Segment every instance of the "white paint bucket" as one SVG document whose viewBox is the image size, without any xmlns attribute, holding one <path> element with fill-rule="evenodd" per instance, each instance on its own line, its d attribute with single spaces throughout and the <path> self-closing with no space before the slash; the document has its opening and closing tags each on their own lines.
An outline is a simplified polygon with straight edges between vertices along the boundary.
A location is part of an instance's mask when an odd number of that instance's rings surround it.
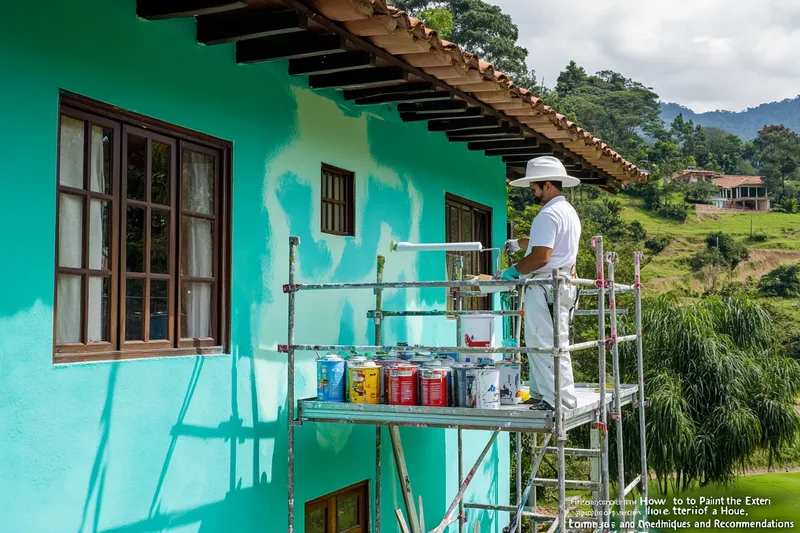
<svg viewBox="0 0 800 533">
<path fill-rule="evenodd" d="M 520 382 L 520 377 L 521 367 L 520 363 L 510 362 L 504 362 L 496 364 L 500 374 L 499 378 L 500 388 L 500 403 L 504 405 L 516 405 L 522 403 L 522 394 Z"/>
<path fill-rule="evenodd" d="M 478 367 L 473 370 L 475 378 L 473 384 L 475 407 L 479 409 L 496 409 L 500 407 L 500 370 L 494 367 Z"/>
<path fill-rule="evenodd" d="M 466 315 L 461 318 L 462 325 L 463 345 L 469 347 L 490 347 L 495 345 L 495 317 L 491 315 L 478 314 L 480 315 Z M 495 354 L 473 354 L 459 353 L 459 360 L 463 362 L 474 362 L 483 357 L 493 357 Z"/>
</svg>

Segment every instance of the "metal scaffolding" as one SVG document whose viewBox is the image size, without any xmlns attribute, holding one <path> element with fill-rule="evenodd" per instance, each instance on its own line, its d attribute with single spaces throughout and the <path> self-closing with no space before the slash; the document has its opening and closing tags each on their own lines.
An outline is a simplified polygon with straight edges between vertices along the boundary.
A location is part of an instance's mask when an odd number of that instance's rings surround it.
<svg viewBox="0 0 800 533">
<path fill-rule="evenodd" d="M 381 461 L 382 427 L 387 426 L 404 501 L 405 515 L 399 508 L 395 514 L 403 533 L 425 533 L 422 500 L 415 502 L 399 432 L 399 426 L 457 429 L 459 489 L 443 518 L 430 533 L 441 533 L 457 520 L 461 533 L 466 522 L 465 508 L 511 513 L 511 521 L 504 531 L 508 533 L 521 532 L 522 516 L 532 517 L 535 523 L 551 523 L 547 533 L 575 531 L 567 528 L 569 507 L 565 492 L 569 489 L 591 489 L 594 503 L 594 517 L 576 519 L 582 524 L 593 523 L 594 532 L 608 531 L 613 502 L 617 504 L 620 522 L 631 519 L 625 513 L 625 497 L 638 486 L 643 500 L 647 499 L 647 471 L 643 369 L 640 266 L 642 253 L 634 254 L 635 281 L 632 285 L 615 284 L 616 253 L 604 254 L 602 237 L 593 237 L 597 270 L 596 280 L 570 278 L 554 270 L 551 276 L 543 279 L 499 280 L 463 280 L 463 260 L 456 259 L 456 281 L 383 282 L 384 256 L 378 256 L 376 283 L 356 283 L 297 284 L 294 276 L 299 237 L 290 237 L 289 279 L 283 290 L 288 296 L 288 343 L 277 348 L 288 355 L 288 509 L 289 533 L 294 533 L 295 511 L 295 465 L 294 430 L 307 421 L 330 423 L 375 425 L 376 510 L 374 520 L 376 533 L 381 532 Z M 555 410 L 531 410 L 529 405 L 504 405 L 497 409 L 356 404 L 318 401 L 314 398 L 297 400 L 295 396 L 295 352 L 299 350 L 351 350 L 376 352 L 409 349 L 405 346 L 385 345 L 383 337 L 383 322 L 389 317 L 410 317 L 447 316 L 455 318 L 457 341 L 455 346 L 414 346 L 416 350 L 486 354 L 512 354 L 519 362 L 523 353 L 553 357 L 555 376 Z M 295 299 L 298 291 L 368 289 L 375 293 L 375 308 L 367 312 L 366 317 L 374 321 L 375 345 L 323 345 L 295 343 Z M 554 316 L 554 349 L 548 350 L 519 346 L 524 292 L 530 286 L 553 286 L 554 309 L 558 309 L 564 283 L 592 289 L 581 289 L 581 295 L 597 296 L 598 309 L 582 311 L 576 314 L 598 316 L 598 340 L 562 346 L 559 316 Z M 516 471 L 517 489 L 513 506 L 464 501 L 464 496 L 478 467 L 501 431 L 514 432 L 516 436 Z M 462 317 L 479 313 L 513 317 L 517 347 L 463 347 Z M 599 384 L 575 384 L 579 404 L 573 410 L 561 404 L 560 359 L 574 352 L 597 348 Z M 455 310 L 408 311 L 383 309 L 383 291 L 389 289 L 409 289 L 439 287 L 449 289 L 455 304 Z M 622 408 L 628 405 L 638 406 L 640 439 L 641 472 L 627 483 L 624 469 Z M 517 310 L 464 311 L 461 306 L 463 297 L 484 296 L 479 287 L 507 287 L 517 292 Z M 481 454 L 465 476 L 462 445 L 464 429 L 490 430 L 492 434 Z M 638 383 L 621 384 L 618 345 L 624 342 L 636 342 Z M 629 312 L 616 308 L 616 296 L 623 293 L 634 293 L 635 334 L 618 335 L 617 315 Z M 617 494 L 614 502 L 610 498 L 607 423 L 609 416 L 616 424 Z M 558 511 L 555 517 L 536 512 L 536 486 L 558 488 Z M 591 461 L 591 480 L 566 480 L 566 455 L 587 458 Z M 567 448 L 567 431 L 590 423 L 591 445 L 589 449 Z M 531 457 L 532 471 L 522 491 L 522 433 L 532 433 Z M 536 477 L 545 454 L 557 454 L 557 477 L 553 479 Z M 609 390 L 606 383 L 606 352 L 611 351 L 613 388 Z M 610 335 L 606 335 L 606 316 L 610 318 Z M 543 433 L 543 441 L 539 444 L 538 433 Z M 604 278 L 608 263 L 608 279 Z"/>
</svg>

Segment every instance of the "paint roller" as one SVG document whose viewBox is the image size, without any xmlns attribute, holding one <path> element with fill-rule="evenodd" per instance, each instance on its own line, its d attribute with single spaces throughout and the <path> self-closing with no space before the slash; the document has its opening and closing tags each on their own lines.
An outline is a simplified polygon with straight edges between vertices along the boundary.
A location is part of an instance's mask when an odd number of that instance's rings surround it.
<svg viewBox="0 0 800 533">
<path fill-rule="evenodd" d="M 484 252 L 482 243 L 478 242 L 437 243 L 415 243 L 391 241 L 390 246 L 390 252 L 421 252 L 428 251 L 473 252 Z"/>
</svg>

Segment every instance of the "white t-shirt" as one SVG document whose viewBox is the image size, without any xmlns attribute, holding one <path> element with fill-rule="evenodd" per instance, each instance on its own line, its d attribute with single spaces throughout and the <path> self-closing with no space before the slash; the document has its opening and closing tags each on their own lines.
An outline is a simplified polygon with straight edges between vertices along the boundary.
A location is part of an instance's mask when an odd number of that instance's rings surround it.
<svg viewBox="0 0 800 533">
<path fill-rule="evenodd" d="M 555 268 L 568 268 L 576 263 L 581 233 L 581 222 L 573 206 L 568 202 L 564 196 L 559 196 L 550 200 L 541 210 L 534 219 L 531 227 L 529 244 L 525 255 L 530 254 L 533 247 L 547 247 L 552 249 L 550 261 L 536 272 L 549 272 Z"/>
</svg>

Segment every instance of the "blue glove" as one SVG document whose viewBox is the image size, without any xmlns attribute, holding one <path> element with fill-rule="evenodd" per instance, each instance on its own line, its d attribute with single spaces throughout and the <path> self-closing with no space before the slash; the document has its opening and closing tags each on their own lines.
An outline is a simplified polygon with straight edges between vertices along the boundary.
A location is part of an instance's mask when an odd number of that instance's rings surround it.
<svg viewBox="0 0 800 533">
<path fill-rule="evenodd" d="M 500 278 L 504 280 L 510 280 L 508 281 L 516 280 L 520 278 L 520 274 L 515 265 L 512 265 L 501 273 Z"/>
</svg>

